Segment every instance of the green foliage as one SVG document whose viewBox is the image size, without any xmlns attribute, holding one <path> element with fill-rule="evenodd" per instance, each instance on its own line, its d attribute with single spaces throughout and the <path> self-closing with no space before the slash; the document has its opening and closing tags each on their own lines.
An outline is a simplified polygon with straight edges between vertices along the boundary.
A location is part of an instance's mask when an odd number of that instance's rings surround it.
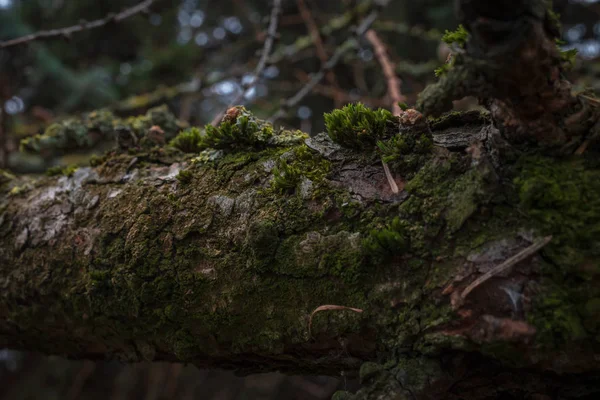
<svg viewBox="0 0 600 400">
<path fill-rule="evenodd" d="M 180 170 L 176 178 L 181 184 L 186 184 L 190 183 L 193 177 L 193 172 L 190 170 Z"/>
<path fill-rule="evenodd" d="M 390 139 L 386 141 L 378 141 L 377 145 L 383 156 L 383 160 L 389 163 L 393 163 L 405 172 L 416 171 L 427 159 L 433 147 L 433 141 L 430 135 L 425 133 L 420 133 L 407 132 L 406 134 L 400 135 L 395 135 Z"/>
<path fill-rule="evenodd" d="M 434 72 L 434 73 L 436 77 L 440 77 L 448 73 L 452 66 L 452 61 L 445 63 L 441 66 L 435 69 Z"/>
<path fill-rule="evenodd" d="M 446 30 L 442 38 L 442 41 L 449 45 L 453 45 L 454 44 L 462 48 L 464 48 L 469 37 L 469 33 L 461 23 L 456 30 L 450 31 Z"/>
<path fill-rule="evenodd" d="M 227 121 L 223 122 L 217 127 L 210 125 L 205 126 L 205 135 L 202 136 L 199 142 L 199 146 L 201 150 L 209 148 L 220 149 L 228 149 L 252 147 L 266 147 L 268 141 L 273 135 L 273 127 L 267 123 L 259 123 L 257 119 L 248 114 L 239 116 L 235 121 Z"/>
<path fill-rule="evenodd" d="M 565 65 L 566 68 L 571 68 L 574 66 L 578 52 L 578 50 L 574 48 L 572 49 L 566 50 L 562 50 L 560 46 L 564 45 L 566 43 L 560 39 L 556 39 L 555 41 L 560 53 L 561 60 Z"/>
<path fill-rule="evenodd" d="M 193 127 L 185 130 L 179 133 L 169 144 L 174 147 L 186 153 L 197 153 L 201 150 L 200 146 L 200 142 L 202 134 L 199 128 Z"/>
<path fill-rule="evenodd" d="M 363 247 L 368 255 L 370 255 L 374 260 L 382 262 L 387 260 L 392 256 L 400 254 L 408 248 L 409 242 L 405 224 L 400 218 L 396 217 L 382 229 L 375 229 L 370 232 L 368 237 L 363 241 Z"/>
<path fill-rule="evenodd" d="M 57 176 L 61 175 L 70 177 L 78 169 L 78 165 L 60 166 L 61 165 L 57 166 L 51 167 L 46 170 L 46 175 L 49 176 Z"/>
<path fill-rule="evenodd" d="M 387 110 L 383 109 L 372 110 L 361 103 L 349 104 L 342 108 L 324 114 L 326 128 L 329 135 L 333 141 L 345 147 L 359 149 L 365 146 L 374 144 L 385 135 L 387 124 L 393 122 L 393 114 Z"/>
<path fill-rule="evenodd" d="M 289 159 L 279 159 L 278 164 L 273 170 L 274 176 L 271 187 L 276 191 L 280 193 L 290 192 L 297 187 L 303 177 L 311 181 L 315 186 L 315 191 L 321 185 L 325 177 L 329 173 L 330 167 L 330 162 L 323 159 L 314 153 L 305 145 L 294 148 Z"/>
<path fill-rule="evenodd" d="M 301 175 L 301 170 L 294 166 L 289 165 L 285 160 L 280 160 L 277 167 L 274 168 L 273 171 L 274 176 L 272 186 L 274 189 L 280 192 L 284 192 L 294 190 L 300 181 Z"/>
<path fill-rule="evenodd" d="M 575 267 L 588 258 L 600 260 L 600 247 L 598 240 L 600 233 L 600 171 L 586 168 L 582 160 L 558 162 L 550 158 L 542 157 L 533 157 L 523 161 L 521 173 L 515 180 L 519 193 L 521 207 L 540 224 L 545 234 L 553 234 L 554 240 L 544 251 L 552 253 L 552 258 L 556 258 L 559 265 Z M 596 260 L 596 266 L 600 269 L 600 265 Z"/>
<path fill-rule="evenodd" d="M 149 110 L 145 115 L 123 119 L 117 117 L 111 112 L 107 110 L 99 110 L 85 114 L 80 118 L 70 118 L 51 125 L 40 135 L 36 135 L 22 140 L 20 145 L 21 151 L 35 153 L 59 155 L 73 150 L 93 148 L 103 142 L 113 141 L 116 136 L 116 130 L 127 131 L 142 141 L 153 126 L 159 126 L 165 133 L 165 139 L 169 139 L 182 128 L 182 124 L 176 119 L 166 106 L 161 106 Z"/>
<path fill-rule="evenodd" d="M 229 110 L 223 121 L 218 126 L 206 125 L 203 132 L 196 128 L 191 128 L 180 133 L 170 144 L 188 153 L 201 153 L 192 161 L 200 163 L 215 161 L 222 156 L 224 152 L 255 149 L 262 149 L 273 146 L 290 146 L 299 143 L 309 136 L 302 132 L 285 130 L 276 132 L 270 123 L 257 118 L 243 107 L 239 106 Z"/>
</svg>

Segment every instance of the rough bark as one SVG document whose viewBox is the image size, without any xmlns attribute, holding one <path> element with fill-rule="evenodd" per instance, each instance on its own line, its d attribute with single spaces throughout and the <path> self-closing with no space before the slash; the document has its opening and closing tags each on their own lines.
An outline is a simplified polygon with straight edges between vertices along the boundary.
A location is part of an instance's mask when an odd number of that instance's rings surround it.
<svg viewBox="0 0 600 400">
<path fill-rule="evenodd" d="M 18 178 L 5 174 L 0 182 L 0 344 L 77 357 L 188 361 L 200 366 L 232 367 L 249 373 L 270 369 L 337 374 L 359 370 L 366 387 L 355 398 L 584 398 L 600 391 L 600 169 L 597 146 L 593 142 L 572 156 L 563 147 L 574 135 L 551 135 L 551 145 L 559 144 L 560 152 L 534 145 L 520 146 L 523 133 L 541 141 L 538 129 L 525 130 L 539 114 L 520 113 L 517 131 L 506 127 L 493 107 L 491 113 L 449 114 L 425 123 L 413 111 L 388 122 L 379 148 L 365 131 L 336 131 L 336 144 L 325 133 L 309 139 L 290 131 L 261 142 L 235 143 L 193 159 L 165 146 L 144 149 L 136 144 L 139 134 L 116 132 L 121 148 L 87 168 L 80 168 L 64 177 Z M 482 283 L 465 297 L 465 290 L 474 280 L 544 237 L 552 237 L 547 245 L 504 272 Z M 380 148 L 402 192 L 392 194 L 382 167 Z M 438 104 L 439 89 L 455 78 L 448 78 L 423 96 L 422 105 Z M 324 304 L 357 308 L 364 312 L 335 309 L 310 313 Z M 225 116 L 237 124 L 237 111 Z M 526 7 L 543 3 L 522 1 Z M 146 134 L 162 130 L 152 126 Z"/>
</svg>

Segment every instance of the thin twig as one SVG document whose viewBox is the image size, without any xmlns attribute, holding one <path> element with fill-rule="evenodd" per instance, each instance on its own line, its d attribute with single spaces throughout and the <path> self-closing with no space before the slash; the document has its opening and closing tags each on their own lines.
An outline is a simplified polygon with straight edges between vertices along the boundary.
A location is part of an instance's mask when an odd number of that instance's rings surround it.
<svg viewBox="0 0 600 400">
<path fill-rule="evenodd" d="M 312 337 L 312 324 L 313 316 L 317 313 L 322 311 L 337 310 L 347 310 L 352 311 L 357 313 L 361 313 L 364 311 L 361 309 L 336 305 L 324 305 L 317 307 L 311 314 L 309 318 L 308 331 L 309 329 L 309 337 Z"/>
<path fill-rule="evenodd" d="M 375 56 L 382 68 L 384 75 L 386 78 L 388 90 L 388 96 L 392 103 L 392 108 L 394 116 L 400 116 L 403 112 L 399 104 L 400 102 L 404 102 L 405 98 L 400 91 L 401 82 L 395 72 L 395 66 L 388 56 L 384 44 L 376 33 L 374 29 L 369 29 L 365 35 L 368 41 L 370 42 L 374 49 Z M 382 163 L 387 181 L 393 193 L 398 193 L 399 189 L 392 175 L 386 162 L 382 158 Z"/>
<path fill-rule="evenodd" d="M 82 31 L 101 27 L 113 22 L 117 23 L 137 14 L 145 11 L 157 0 L 146 0 L 130 8 L 124 10 L 118 13 L 111 13 L 100 19 L 88 22 L 83 20 L 80 24 L 64 28 L 40 31 L 20 37 L 6 41 L 0 43 L 0 48 L 5 48 L 30 42 L 35 40 L 52 38 L 57 37 L 62 37 L 69 38 L 74 33 Z"/>
<path fill-rule="evenodd" d="M 312 40 L 315 45 L 317 55 L 323 65 L 329 58 L 327 53 L 317 25 L 309 8 L 304 0 L 296 0 L 300 13 Z M 326 77 L 327 81 L 334 87 L 339 88 L 334 72 L 330 70 L 327 72 Z M 341 99 L 334 97 L 336 108 L 341 106 Z"/>
<path fill-rule="evenodd" d="M 242 90 L 238 96 L 231 102 L 225 110 L 223 110 L 213 118 L 211 125 L 215 126 L 220 122 L 227 109 L 236 105 L 243 99 L 249 89 L 250 90 L 256 84 L 266 65 L 271 53 L 273 49 L 273 45 L 277 36 L 278 22 L 282 10 L 281 6 L 282 0 L 274 0 L 271 12 L 269 25 L 261 56 L 255 69 L 251 80 L 247 84 L 243 85 Z"/>
<path fill-rule="evenodd" d="M 548 236 L 539 240 L 491 270 L 479 277 L 466 288 L 464 290 L 461 294 L 460 298 L 462 303 L 472 290 L 473 290 L 491 278 L 501 273 L 534 254 L 548 244 L 552 240 L 552 236 Z"/>
<path fill-rule="evenodd" d="M 339 46 L 331 57 L 321 68 L 306 85 L 305 85 L 294 95 L 283 102 L 278 111 L 269 118 L 269 122 L 274 122 L 283 117 L 287 114 L 287 110 L 295 106 L 310 93 L 317 84 L 324 78 L 326 73 L 337 65 L 344 55 L 357 46 L 357 38 L 362 37 L 376 19 L 379 13 L 379 10 L 373 10 L 367 17 L 366 16 L 356 30 L 354 37 L 347 40 Z"/>
<path fill-rule="evenodd" d="M 365 36 L 369 42 L 370 42 L 374 49 L 375 56 L 382 68 L 385 78 L 386 76 L 388 91 L 388 95 L 393 103 L 392 107 L 394 115 L 399 116 L 403 112 L 398 103 L 404 102 L 405 98 L 400 91 L 401 82 L 395 72 L 396 68 L 394 64 L 390 59 L 388 55 L 384 44 L 376 33 L 374 29 L 370 29 L 366 32 Z"/>
</svg>

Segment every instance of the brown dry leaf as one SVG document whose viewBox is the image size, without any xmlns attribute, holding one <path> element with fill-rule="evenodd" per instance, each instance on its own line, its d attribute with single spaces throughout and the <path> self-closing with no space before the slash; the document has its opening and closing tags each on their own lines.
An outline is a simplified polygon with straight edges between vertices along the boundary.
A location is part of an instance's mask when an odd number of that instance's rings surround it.
<svg viewBox="0 0 600 400">
<path fill-rule="evenodd" d="M 311 329 L 312 327 L 312 322 L 313 316 L 317 313 L 322 311 L 339 310 L 349 310 L 357 313 L 361 313 L 364 311 L 361 309 L 355 308 L 337 305 L 324 305 L 317 307 L 311 314 L 309 320 L 308 331 L 309 329 L 309 337 L 312 337 Z"/>
</svg>

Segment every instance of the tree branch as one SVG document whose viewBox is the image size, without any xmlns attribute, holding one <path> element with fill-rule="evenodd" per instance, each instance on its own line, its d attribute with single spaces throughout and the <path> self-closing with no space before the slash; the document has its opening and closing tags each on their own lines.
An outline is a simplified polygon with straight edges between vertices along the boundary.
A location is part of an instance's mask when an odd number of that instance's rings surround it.
<svg viewBox="0 0 600 400">
<path fill-rule="evenodd" d="M 306 85 L 303 86 L 296 94 L 282 102 L 280 109 L 270 117 L 269 121 L 274 122 L 284 117 L 289 109 L 299 104 L 325 76 L 327 72 L 333 69 L 349 51 L 355 48 L 357 39 L 362 37 L 379 15 L 379 10 L 376 9 L 370 12 L 363 20 L 354 33 L 353 38 L 347 40 L 339 46 L 329 60 L 323 64 L 321 68 Z"/>
<path fill-rule="evenodd" d="M 156 0 L 145 0 L 134 6 L 126 9 L 118 13 L 111 13 L 100 19 L 88 22 L 86 21 L 81 21 L 80 24 L 63 28 L 37 32 L 13 39 L 8 40 L 0 43 L 0 48 L 4 48 L 23 44 L 37 40 L 54 38 L 59 37 L 69 38 L 72 34 L 86 30 L 94 29 L 102 27 L 111 23 L 117 23 L 140 13 L 147 11 Z"/>
</svg>

